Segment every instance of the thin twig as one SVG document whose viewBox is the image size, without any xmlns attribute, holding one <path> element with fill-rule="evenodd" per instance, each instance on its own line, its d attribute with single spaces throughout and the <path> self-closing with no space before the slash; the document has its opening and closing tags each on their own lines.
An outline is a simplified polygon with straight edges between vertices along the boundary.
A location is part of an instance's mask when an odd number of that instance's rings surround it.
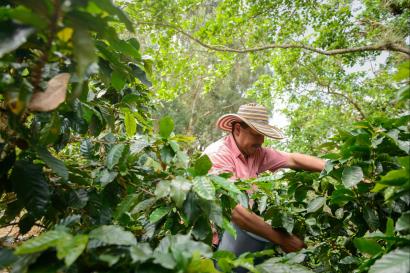
<svg viewBox="0 0 410 273">
<path fill-rule="evenodd" d="M 155 25 L 174 29 L 175 30 L 204 47 L 211 50 L 223 52 L 244 53 L 248 53 L 280 48 L 283 49 L 302 49 L 313 52 L 329 56 L 358 52 L 375 51 L 389 51 L 400 52 L 410 56 L 410 48 L 402 46 L 398 44 L 389 42 L 380 44 L 376 44 L 358 47 L 337 49 L 329 50 L 325 50 L 307 45 L 299 44 L 273 44 L 250 48 L 239 49 L 233 48 L 228 47 L 220 45 L 214 45 L 208 44 L 193 36 L 187 32 L 174 25 L 169 24 L 165 23 L 153 22 L 137 22 L 137 24 L 144 25 Z"/>
</svg>

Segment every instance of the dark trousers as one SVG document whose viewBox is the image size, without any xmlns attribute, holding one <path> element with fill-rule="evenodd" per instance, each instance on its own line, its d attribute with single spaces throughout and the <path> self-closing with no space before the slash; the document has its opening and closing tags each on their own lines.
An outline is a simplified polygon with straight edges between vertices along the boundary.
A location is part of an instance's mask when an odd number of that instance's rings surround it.
<svg viewBox="0 0 410 273">
<path fill-rule="evenodd" d="M 265 249 L 272 248 L 273 244 L 265 239 L 255 235 L 251 234 L 251 235 L 237 226 L 235 224 L 231 223 L 235 229 L 237 234 L 236 239 L 232 237 L 229 233 L 225 231 L 223 235 L 220 243 L 217 250 L 229 251 L 233 252 L 237 257 L 246 252 L 254 252 L 261 251 Z M 234 272 L 239 273 L 244 273 L 249 271 L 245 268 L 239 267 L 234 270 Z M 264 260 L 262 259 L 255 259 L 255 264 L 260 263 Z"/>
</svg>

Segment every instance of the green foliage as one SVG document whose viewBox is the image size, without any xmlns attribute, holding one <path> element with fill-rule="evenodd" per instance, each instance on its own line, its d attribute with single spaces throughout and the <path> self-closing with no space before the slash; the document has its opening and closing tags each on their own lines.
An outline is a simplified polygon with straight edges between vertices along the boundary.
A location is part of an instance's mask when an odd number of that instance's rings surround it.
<svg viewBox="0 0 410 273">
<path fill-rule="evenodd" d="M 343 66 L 349 66 L 372 54 L 363 52 L 332 60 L 296 50 L 266 53 L 251 53 L 246 59 L 216 52 L 211 58 L 193 54 L 197 48 L 176 37 L 176 28 L 144 35 L 154 29 L 137 25 L 136 18 L 169 20 L 209 43 L 252 46 L 258 43 L 301 41 L 326 49 L 364 45 L 367 39 L 379 39 L 383 35 L 377 23 L 373 30 L 368 22 L 360 29 L 352 19 L 372 18 L 385 23 L 393 33 L 403 35 L 408 8 L 399 5 L 400 15 L 390 16 L 391 2 L 381 9 L 379 3 L 363 3 L 365 8 L 355 18 L 346 3 L 335 5 L 324 2 L 313 5 L 305 2 L 267 1 L 256 2 L 220 1 L 210 6 L 194 1 L 137 1 L 121 8 L 109 1 L 7 1 L 0 9 L 0 111 L 0 186 L 2 215 L 0 221 L 3 226 L 18 223 L 20 234 L 26 234 L 35 224 L 46 228 L 41 234 L 18 245 L 14 250 L 0 249 L 0 267 L 16 272 L 228 272 L 238 266 L 254 272 L 352 272 L 383 272 L 387 268 L 393 272 L 408 272 L 409 220 L 409 117 L 402 108 L 408 104 L 405 73 L 408 61 L 398 67 L 394 86 L 390 72 L 400 58 L 393 56 L 374 79 L 346 72 Z M 329 128 L 328 142 L 318 148 L 328 160 L 325 170 L 320 175 L 303 172 L 287 172 L 280 179 L 270 175 L 253 180 L 232 182 L 227 177 L 208 174 L 212 164 L 207 156 L 187 155 L 192 138 L 177 134 L 186 123 L 190 135 L 206 128 L 223 112 L 236 110 L 238 105 L 250 98 L 269 103 L 272 97 L 282 99 L 285 90 L 291 86 L 289 101 L 299 106 L 287 110 L 295 117 L 290 126 L 292 145 L 309 150 L 324 138 L 314 138 Z M 308 247 L 300 253 L 284 255 L 274 250 L 244 254 L 238 257 L 231 253 L 211 252 L 212 230 L 227 231 L 235 237 L 235 230 L 230 222 L 232 208 L 240 203 L 247 208 L 249 198 L 255 200 L 254 210 L 274 227 L 305 237 Z M 163 108 L 176 115 L 190 114 L 184 123 L 166 116 L 153 126 L 154 102 L 148 77 L 152 78 L 153 86 L 160 98 L 174 98 L 192 89 L 189 100 L 165 103 Z M 354 101 L 366 102 L 365 114 L 370 118 L 350 124 L 360 111 Z M 327 94 L 297 93 L 312 83 Z M 210 129 L 199 142 L 202 146 L 216 136 Z M 145 52 L 154 56 L 142 56 L 139 42 L 133 33 L 136 27 Z M 392 97 L 398 109 L 381 110 Z M 308 24 L 315 29 L 310 41 L 305 28 Z M 259 186 L 249 197 L 247 192 L 253 184 Z M 308 135 L 299 142 L 295 139 L 302 131 Z M 348 108 L 333 96 L 349 101 Z M 397 44 L 403 38 L 394 36 L 391 42 Z M 307 119 L 314 108 L 316 117 Z M 255 266 L 257 258 L 267 259 Z M 215 269 L 212 258 L 220 266 Z M 333 113 L 344 113 L 341 118 Z M 368 31 L 365 37 L 359 32 Z"/>
<path fill-rule="evenodd" d="M 400 146 L 409 144 L 409 135 L 408 126 L 402 126 L 408 123 L 408 115 L 397 118 L 386 118 L 354 124 L 355 128 L 350 131 L 341 131 L 325 144 L 331 151 L 323 157 L 328 158 L 325 168 L 319 176 L 303 172 L 285 173 L 282 178 L 283 184 L 275 182 L 276 186 L 267 184 L 272 179 L 269 175 L 264 179 L 259 178 L 252 182 L 260 187 L 253 197 L 258 202 L 263 204 L 264 209 L 262 213 L 265 219 L 271 221 L 272 227 L 285 229 L 305 238 L 308 245 L 307 257 L 303 263 L 311 268 L 328 272 L 342 272 L 356 270 L 363 272 L 387 269 L 390 257 L 397 258 L 393 253 L 398 252 L 396 267 L 406 271 L 408 266 L 404 261 L 404 253 L 398 250 L 409 246 L 408 233 L 408 212 L 410 189 L 408 174 L 408 150 L 404 151 Z M 272 190 L 278 192 L 280 196 L 276 195 Z M 390 138 L 394 131 L 394 139 Z"/>
</svg>

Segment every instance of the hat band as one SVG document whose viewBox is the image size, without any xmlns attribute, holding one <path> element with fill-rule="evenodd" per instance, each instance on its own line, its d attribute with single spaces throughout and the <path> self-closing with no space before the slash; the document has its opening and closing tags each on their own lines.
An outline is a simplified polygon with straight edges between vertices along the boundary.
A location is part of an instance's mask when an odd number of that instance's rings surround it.
<svg viewBox="0 0 410 273">
<path fill-rule="evenodd" d="M 250 114 L 250 115 L 248 114 L 238 113 L 238 116 L 240 116 L 246 119 L 253 120 L 259 120 L 268 122 L 268 117 L 265 115 L 260 115 Z"/>
</svg>

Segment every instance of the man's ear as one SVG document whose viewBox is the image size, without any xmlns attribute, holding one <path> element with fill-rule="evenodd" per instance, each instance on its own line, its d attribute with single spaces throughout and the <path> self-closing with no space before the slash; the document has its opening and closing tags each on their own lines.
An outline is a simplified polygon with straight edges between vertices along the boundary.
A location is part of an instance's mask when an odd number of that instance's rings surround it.
<svg viewBox="0 0 410 273">
<path fill-rule="evenodd" d="M 233 132 L 235 136 L 238 136 L 240 132 L 241 127 L 239 123 L 235 123 L 234 125 Z"/>
</svg>

